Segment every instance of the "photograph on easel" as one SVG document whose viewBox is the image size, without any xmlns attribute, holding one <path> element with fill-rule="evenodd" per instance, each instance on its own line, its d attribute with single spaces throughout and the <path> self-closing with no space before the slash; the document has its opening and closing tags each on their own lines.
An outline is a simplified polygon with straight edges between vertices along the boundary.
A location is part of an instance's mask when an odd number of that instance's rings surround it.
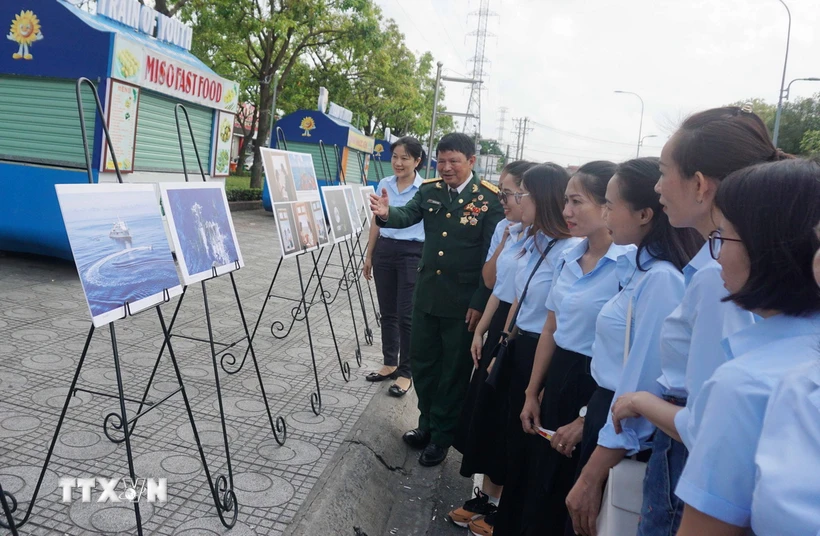
<svg viewBox="0 0 820 536">
<path fill-rule="evenodd" d="M 295 215 L 293 209 L 293 203 L 273 203 L 273 211 L 275 215 L 277 228 L 282 256 L 284 258 L 290 258 L 302 252 L 297 236 L 296 228 L 297 230 Z"/>
<path fill-rule="evenodd" d="M 367 229 L 369 227 L 371 219 L 370 204 L 370 195 L 373 194 L 375 195 L 375 188 L 372 186 L 362 186 L 360 189 L 360 201 L 362 204 L 362 210 L 361 219 Z"/>
<path fill-rule="evenodd" d="M 287 154 L 297 194 L 297 200 L 301 201 L 308 200 L 318 199 L 319 195 L 319 190 L 317 176 L 315 172 L 312 155 L 305 153 L 287 152 Z"/>
<path fill-rule="evenodd" d="M 329 244 L 330 240 L 324 212 L 322 206 L 321 201 L 313 201 L 310 203 L 316 227 L 319 248 Z"/>
<path fill-rule="evenodd" d="M 56 185 L 57 197 L 77 269 L 95 328 L 125 317 L 127 312 L 133 314 L 181 294 L 182 289 L 167 237 L 154 187 L 150 184 L 74 184 L 70 185 Z"/>
<path fill-rule="evenodd" d="M 310 251 L 318 248 L 318 239 L 314 217 L 310 203 L 306 202 L 298 202 L 293 205 L 296 222 L 296 227 L 298 231 L 298 238 L 303 251 Z"/>
<path fill-rule="evenodd" d="M 321 189 L 324 199 L 334 243 L 337 243 L 351 237 L 354 233 L 352 223 L 352 218 L 349 212 L 349 208 L 345 194 L 345 190 L 349 190 L 350 186 L 323 186 Z"/>
<path fill-rule="evenodd" d="M 360 196 L 355 196 L 353 190 L 353 186 L 345 186 L 344 194 L 346 202 L 348 206 L 348 210 L 351 218 L 351 222 L 354 232 L 360 232 L 362 229 L 362 221 L 355 198 Z"/>
<path fill-rule="evenodd" d="M 272 202 L 277 202 L 296 201 L 297 199 L 295 184 L 291 170 L 287 152 L 263 147 L 260 150 L 263 162 L 263 166 L 268 187 Z"/>
<path fill-rule="evenodd" d="M 159 185 L 171 237 L 176 253 L 182 277 L 183 283 L 189 285 L 214 276 L 214 268 L 218 276 L 244 266 L 224 187 L 221 182 L 201 183 L 163 183 Z"/>
</svg>

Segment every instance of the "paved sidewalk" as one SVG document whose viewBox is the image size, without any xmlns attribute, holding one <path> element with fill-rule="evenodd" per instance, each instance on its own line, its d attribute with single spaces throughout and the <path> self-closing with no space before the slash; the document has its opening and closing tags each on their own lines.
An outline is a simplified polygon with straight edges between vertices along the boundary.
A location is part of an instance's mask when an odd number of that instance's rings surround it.
<svg viewBox="0 0 820 536">
<path fill-rule="evenodd" d="M 356 344 L 349 306 L 343 290 L 330 307 L 341 355 L 351 366 L 350 382 L 343 381 L 322 307 L 319 303 L 309 312 L 323 405 L 320 417 L 312 414 L 309 399 L 315 388 L 304 323 L 297 322 L 289 336 L 280 342 L 271 335 L 270 324 L 277 319 L 288 325 L 294 303 L 271 299 L 254 344 L 273 415 L 287 419 L 288 442 L 281 448 L 274 442 L 250 359 L 239 373 L 229 376 L 220 370 L 236 490 L 240 507 L 239 520 L 230 535 L 282 535 L 380 387 L 364 381 L 364 374 L 380 364 L 380 349 L 372 306 L 365 288 L 366 310 L 376 339 L 373 346 L 365 346 L 361 309 L 357 301 L 354 308 L 364 361 L 358 369 L 354 355 Z M 20 501 L 17 518 L 26 510 L 91 322 L 74 265 L 56 260 L 0 253 L 0 466 L 0 483 Z M 80 502 L 78 490 L 73 503 L 62 503 L 58 478 L 127 477 L 125 446 L 111 443 L 103 433 L 103 418 L 119 408 L 116 400 L 79 391 L 72 401 L 49 469 L 29 523 L 20 530 L 21 534 L 135 534 L 134 510 L 128 505 Z M 141 505 L 145 534 L 192 535 L 227 533 L 217 519 L 180 394 L 139 420 L 132 439 L 137 475 L 168 478 L 168 502 Z M 209 345 L 176 338 L 172 340 L 213 476 L 227 472 L 220 428 Z M 235 212 L 234 219 L 246 266 L 235 275 L 246 317 L 252 329 L 279 258 L 272 217 L 264 211 Z M 163 340 L 156 315 L 150 310 L 115 324 L 127 397 L 140 398 Z M 113 393 L 116 387 L 108 328 L 96 332 L 77 387 Z M 217 341 L 234 341 L 243 335 L 228 276 L 206 283 Z M 196 285 L 187 292 L 174 333 L 207 338 L 201 289 Z M 295 260 L 284 261 L 274 292 L 296 297 L 299 287 Z M 163 358 L 149 398 L 156 400 L 177 387 L 169 359 Z M 162 307 L 166 320 L 170 320 L 176 300 Z M 327 277 L 327 289 L 335 292 L 337 284 Z M 242 343 L 235 354 L 241 359 L 246 345 Z M 331 266 L 328 273 L 338 277 L 340 270 Z M 313 266 L 302 265 L 305 278 Z M 339 534 L 353 534 L 347 527 Z"/>
</svg>

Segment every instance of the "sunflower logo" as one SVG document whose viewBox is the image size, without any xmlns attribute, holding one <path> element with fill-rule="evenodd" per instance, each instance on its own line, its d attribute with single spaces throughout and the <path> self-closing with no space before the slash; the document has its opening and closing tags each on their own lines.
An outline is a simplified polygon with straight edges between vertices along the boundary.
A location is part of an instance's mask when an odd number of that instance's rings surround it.
<svg viewBox="0 0 820 536">
<path fill-rule="evenodd" d="M 376 144 L 373 151 L 377 158 L 381 157 L 382 152 L 384 152 L 384 148 L 382 144 L 378 143 L 380 144 Z"/>
<path fill-rule="evenodd" d="M 29 47 L 36 41 L 43 40 L 39 18 L 30 10 L 26 10 L 17 14 L 11 24 L 10 32 L 6 38 L 19 44 L 18 52 L 13 54 L 13 59 L 21 59 L 30 60 L 34 58 L 30 53 Z"/>
<path fill-rule="evenodd" d="M 302 135 L 306 137 L 310 137 L 310 131 L 316 128 L 315 122 L 312 117 L 308 116 L 302 119 L 300 124 L 300 128 L 304 131 Z"/>
</svg>

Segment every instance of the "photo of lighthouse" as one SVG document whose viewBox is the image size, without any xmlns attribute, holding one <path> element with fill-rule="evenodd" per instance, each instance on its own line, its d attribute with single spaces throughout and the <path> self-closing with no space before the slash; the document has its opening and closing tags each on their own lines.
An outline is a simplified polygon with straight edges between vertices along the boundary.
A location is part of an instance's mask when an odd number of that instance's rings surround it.
<svg viewBox="0 0 820 536">
<path fill-rule="evenodd" d="M 161 183 L 160 188 L 172 240 L 175 248 L 183 282 L 186 286 L 214 276 L 221 275 L 244 266 L 229 208 L 223 183 Z"/>
</svg>

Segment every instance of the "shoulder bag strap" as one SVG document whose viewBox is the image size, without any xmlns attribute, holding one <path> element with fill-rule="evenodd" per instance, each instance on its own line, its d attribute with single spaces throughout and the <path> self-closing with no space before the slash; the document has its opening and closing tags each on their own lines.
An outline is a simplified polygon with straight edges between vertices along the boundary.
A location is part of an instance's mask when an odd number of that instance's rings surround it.
<svg viewBox="0 0 820 536">
<path fill-rule="evenodd" d="M 547 246 L 545 250 L 541 255 L 530 275 L 526 283 L 514 313 L 507 331 L 508 333 L 512 333 L 513 329 L 515 328 L 518 315 L 528 291 L 529 284 L 540 266 L 557 241 L 557 239 L 552 239 Z"/>
</svg>

